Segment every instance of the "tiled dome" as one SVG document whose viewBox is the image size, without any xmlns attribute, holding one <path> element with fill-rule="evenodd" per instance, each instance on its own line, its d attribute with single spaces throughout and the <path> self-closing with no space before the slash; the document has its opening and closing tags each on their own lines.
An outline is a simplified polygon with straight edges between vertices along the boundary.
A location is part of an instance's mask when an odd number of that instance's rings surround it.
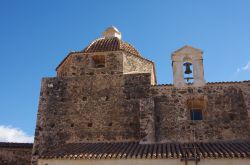
<svg viewBox="0 0 250 165">
<path fill-rule="evenodd" d="M 135 55 L 140 56 L 139 52 L 130 44 L 121 40 L 121 35 L 119 31 L 114 27 L 110 27 L 104 32 L 103 33 L 103 37 L 95 40 L 88 46 L 82 51 L 88 53 L 96 52 L 115 51 L 125 51 Z"/>
</svg>

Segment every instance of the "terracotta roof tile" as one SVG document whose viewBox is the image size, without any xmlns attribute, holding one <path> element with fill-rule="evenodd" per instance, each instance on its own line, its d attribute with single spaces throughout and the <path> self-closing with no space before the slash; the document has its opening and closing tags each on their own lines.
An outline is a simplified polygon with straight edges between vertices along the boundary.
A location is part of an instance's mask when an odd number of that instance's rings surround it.
<svg viewBox="0 0 250 165">
<path fill-rule="evenodd" d="M 40 158 L 49 159 L 61 158 L 74 159 L 128 159 L 135 158 L 140 159 L 145 158 L 149 159 L 174 158 L 180 158 L 182 159 L 186 157 L 189 158 L 199 157 L 200 158 L 235 158 L 233 157 L 242 158 L 250 158 L 250 142 L 234 143 L 236 142 L 228 143 L 230 142 L 204 143 L 172 143 L 150 144 L 139 144 L 139 142 L 122 142 L 120 143 L 71 143 L 64 146 L 44 155 L 40 156 Z"/>
<path fill-rule="evenodd" d="M 0 147 L 3 148 L 32 148 L 33 146 L 33 144 L 31 143 L 19 143 L 5 142 L 0 142 Z"/>
<path fill-rule="evenodd" d="M 250 80 L 246 80 L 242 81 L 229 81 L 215 82 L 207 82 L 208 85 L 219 84 L 233 84 L 238 83 L 236 84 L 241 83 L 250 83 Z"/>
<path fill-rule="evenodd" d="M 139 52 L 130 44 L 119 39 L 120 38 L 114 37 L 112 38 L 100 38 L 93 41 L 90 45 L 85 48 L 82 52 L 87 53 L 99 52 L 112 51 L 118 51 L 122 50 L 130 53 L 134 55 L 140 56 Z"/>
</svg>

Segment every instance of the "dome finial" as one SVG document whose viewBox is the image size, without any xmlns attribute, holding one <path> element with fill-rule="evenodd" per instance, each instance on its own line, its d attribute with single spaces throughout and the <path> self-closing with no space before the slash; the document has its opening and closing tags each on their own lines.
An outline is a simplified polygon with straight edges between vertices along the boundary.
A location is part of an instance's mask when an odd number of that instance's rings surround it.
<svg viewBox="0 0 250 165">
<path fill-rule="evenodd" d="M 113 26 L 109 27 L 102 33 L 102 35 L 105 39 L 106 38 L 111 38 L 116 37 L 120 39 L 121 39 L 121 34 L 117 28 Z"/>
</svg>

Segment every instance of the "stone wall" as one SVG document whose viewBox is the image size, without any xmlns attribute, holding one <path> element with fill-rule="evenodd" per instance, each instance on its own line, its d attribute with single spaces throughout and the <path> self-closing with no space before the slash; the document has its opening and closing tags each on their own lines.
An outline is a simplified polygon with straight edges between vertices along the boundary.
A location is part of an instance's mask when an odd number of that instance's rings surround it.
<svg viewBox="0 0 250 165">
<path fill-rule="evenodd" d="M 57 76 L 60 77 L 75 77 L 87 75 L 100 74 L 104 74 L 106 73 L 111 74 L 122 73 L 123 69 L 123 53 L 121 52 L 106 52 L 92 53 L 72 52 L 66 57 L 58 67 L 57 70 Z M 95 56 L 103 56 L 105 59 L 104 64 L 105 62 L 104 67 L 98 68 L 95 65 L 93 58 Z"/>
<path fill-rule="evenodd" d="M 203 141 L 241 141 L 250 139 L 250 125 L 248 113 L 249 109 L 249 90 L 250 82 L 229 84 L 208 84 L 203 87 L 176 88 L 172 86 L 150 86 L 150 74 L 117 74 L 113 75 L 105 74 L 96 74 L 79 77 L 43 78 L 40 100 L 35 137 L 35 141 L 33 155 L 39 155 L 66 143 L 78 142 L 125 141 L 141 141 L 142 143 L 163 142 L 175 141 L 182 142 Z M 190 99 L 192 104 L 201 104 L 203 116 L 203 120 L 199 121 L 194 121 L 190 119 L 190 107 L 191 109 Z"/>
<path fill-rule="evenodd" d="M 154 67 L 154 63 L 141 57 L 137 56 L 127 53 L 123 55 L 123 73 L 126 74 L 143 73 L 151 73 L 151 84 L 154 85 L 156 84 L 156 77 Z"/>
<path fill-rule="evenodd" d="M 154 100 L 155 99 L 151 98 L 140 99 L 140 143 L 154 143 L 155 141 L 155 126 L 156 128 L 155 121 L 155 109 Z"/>
<path fill-rule="evenodd" d="M 87 75 L 80 77 L 43 78 L 42 84 L 37 122 L 33 155 L 39 155 L 66 143 L 77 142 L 119 141 L 138 141 L 140 138 L 140 124 L 139 120 L 140 113 L 139 109 L 140 104 L 140 100 L 148 96 L 150 85 L 150 74 L 136 74 L 128 75 L 118 74 L 114 75 L 106 74 L 95 74 L 93 75 Z"/>
<path fill-rule="evenodd" d="M 84 53 L 80 52 L 70 53 L 57 68 L 57 76 L 60 77 L 77 77 L 86 75 L 101 74 L 118 74 L 122 73 L 126 74 L 145 73 L 150 73 L 151 75 L 151 84 L 155 85 L 156 81 L 154 66 L 154 63 L 141 57 L 133 55 L 128 53 L 118 51 L 116 52 L 108 52 L 88 53 Z M 104 62 L 103 60 L 104 67 L 97 68 L 93 59 L 98 58 L 98 56 L 103 56 L 104 60 Z"/>
<path fill-rule="evenodd" d="M 207 84 L 206 86 L 202 87 L 175 88 L 171 86 L 155 86 L 151 88 L 152 97 L 154 97 L 155 103 L 155 109 L 156 119 L 155 123 L 156 127 L 156 141 L 160 142 L 175 141 L 183 142 L 202 141 L 233 141 L 250 140 L 250 119 L 248 114 L 249 110 L 250 82 L 242 82 L 240 83 L 223 83 Z M 202 108 L 203 120 L 194 121 L 190 119 L 190 110 L 192 105 L 188 103 L 191 99 L 192 104 L 201 104 L 199 108 Z M 192 108 L 196 108 L 196 105 Z"/>
<path fill-rule="evenodd" d="M 0 143 L 0 164 L 3 165 L 30 165 L 31 161 L 32 145 L 33 144 L 11 143 Z"/>
</svg>

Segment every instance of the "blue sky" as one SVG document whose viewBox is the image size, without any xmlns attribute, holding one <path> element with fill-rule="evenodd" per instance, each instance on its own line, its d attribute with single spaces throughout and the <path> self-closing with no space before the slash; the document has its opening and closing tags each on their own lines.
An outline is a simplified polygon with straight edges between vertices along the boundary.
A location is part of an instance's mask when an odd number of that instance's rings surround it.
<svg viewBox="0 0 250 165">
<path fill-rule="evenodd" d="M 41 77 L 55 77 L 55 69 L 60 62 L 71 50 L 80 51 L 93 40 L 100 36 L 107 26 L 115 25 L 122 34 L 122 38 L 135 46 L 143 56 L 155 62 L 157 74 L 158 83 L 172 83 L 171 53 L 186 44 L 204 50 L 205 79 L 209 82 L 220 81 L 237 81 L 250 79 L 250 0 L 209 0 L 205 1 L 197 0 L 122 0 L 45 0 L 0 0 L 0 55 L 1 59 L 0 72 L 0 141 L 8 138 L 12 141 L 18 141 L 22 135 L 27 142 L 34 133 L 39 97 Z M 9 138 L 11 130 L 17 138 Z"/>
</svg>

